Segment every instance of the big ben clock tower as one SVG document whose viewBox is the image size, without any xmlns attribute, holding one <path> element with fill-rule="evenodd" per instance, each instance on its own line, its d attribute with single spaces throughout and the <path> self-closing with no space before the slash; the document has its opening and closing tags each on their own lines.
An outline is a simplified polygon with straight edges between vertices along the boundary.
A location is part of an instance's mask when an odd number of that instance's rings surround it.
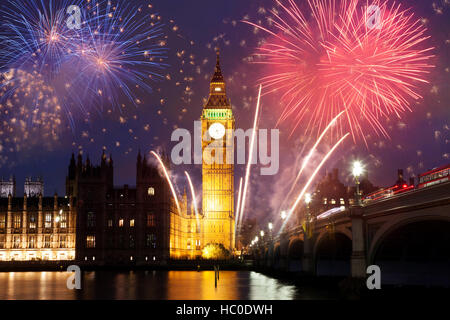
<svg viewBox="0 0 450 320">
<path fill-rule="evenodd" d="M 214 243 L 223 244 L 231 253 L 235 247 L 234 191 L 234 154 L 233 131 L 235 122 L 230 103 L 226 95 L 226 86 L 220 67 L 219 52 L 217 52 L 217 61 L 214 74 L 211 80 L 209 98 L 203 109 L 201 120 L 202 124 L 202 179 L 203 197 L 202 201 L 203 221 L 203 246 Z"/>
</svg>

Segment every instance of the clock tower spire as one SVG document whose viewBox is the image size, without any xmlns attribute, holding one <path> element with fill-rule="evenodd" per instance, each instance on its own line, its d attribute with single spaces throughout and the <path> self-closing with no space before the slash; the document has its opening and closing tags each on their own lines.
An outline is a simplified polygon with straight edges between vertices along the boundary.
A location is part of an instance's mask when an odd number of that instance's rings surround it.
<svg viewBox="0 0 450 320">
<path fill-rule="evenodd" d="M 226 86 L 220 64 L 220 54 L 217 50 L 217 60 L 214 73 L 211 79 L 209 97 L 203 109 L 201 120 L 202 124 L 202 150 L 203 154 L 202 173 L 202 184 L 203 196 L 202 201 L 203 223 L 203 246 L 210 244 L 221 244 L 231 252 L 235 249 L 234 196 L 234 147 L 232 131 L 236 125 L 230 102 L 226 94 Z M 216 155 L 221 152 L 221 156 Z"/>
<path fill-rule="evenodd" d="M 214 74 L 212 78 L 211 77 L 209 97 L 208 101 L 204 107 L 208 109 L 231 109 L 231 105 L 227 97 L 226 92 L 226 86 L 224 78 L 222 74 L 220 63 L 220 53 L 217 49 L 217 60 Z"/>
</svg>

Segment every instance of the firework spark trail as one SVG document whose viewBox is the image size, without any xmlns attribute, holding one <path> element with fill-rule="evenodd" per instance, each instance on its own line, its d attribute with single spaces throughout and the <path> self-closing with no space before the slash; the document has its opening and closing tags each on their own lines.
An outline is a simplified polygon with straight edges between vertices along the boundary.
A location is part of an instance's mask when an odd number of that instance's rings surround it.
<svg viewBox="0 0 450 320">
<path fill-rule="evenodd" d="M 0 43 L 2 47 L 0 58 L 0 67 L 6 66 L 20 69 L 24 68 L 27 69 L 31 65 L 35 66 L 39 73 L 46 73 L 51 78 L 58 69 L 68 54 L 71 44 L 76 42 L 78 32 L 69 28 L 66 23 L 68 16 L 65 9 L 71 5 L 82 6 L 83 0 L 58 0 L 58 5 L 52 0 L 46 4 L 42 1 L 31 1 L 9 0 L 5 6 L 0 9 L 0 13 L 4 23 L 0 32 Z"/>
<path fill-rule="evenodd" d="M 260 106 L 260 100 L 262 88 L 262 85 L 260 85 L 259 88 L 257 103 L 255 113 L 253 128 L 252 135 L 250 143 L 249 152 L 249 157 L 246 170 L 243 193 L 242 195 L 241 210 L 240 210 L 238 226 L 241 224 L 243 217 L 246 201 L 246 196 L 248 185 L 249 178 L 250 174 L 250 170 L 253 158 L 253 151 L 256 135 L 257 125 Z"/>
<path fill-rule="evenodd" d="M 316 0 L 308 0 L 309 12 L 303 12 L 294 0 L 276 1 L 280 9 L 271 11 L 273 18 L 271 28 L 246 20 L 242 21 L 264 32 L 270 37 L 258 49 L 257 54 L 261 59 L 254 62 L 267 66 L 269 70 L 261 80 L 267 93 L 281 92 L 281 100 L 285 105 L 277 122 L 292 121 L 292 134 L 302 122 L 305 128 L 305 134 L 319 134 L 327 122 L 343 110 L 347 111 L 347 117 L 340 120 L 335 130 L 336 136 L 341 136 L 343 131 L 350 131 L 354 141 L 360 136 L 367 145 L 365 134 L 368 128 L 380 136 L 390 137 L 381 122 L 382 118 L 399 117 L 406 111 L 413 111 L 409 100 L 417 100 L 422 98 L 418 92 L 420 84 L 428 83 L 426 76 L 434 66 L 430 61 L 434 56 L 430 53 L 434 48 L 427 47 L 426 40 L 430 37 L 425 34 L 427 30 L 413 14 L 396 4 L 388 5 L 388 1 L 374 0 L 370 2 L 381 9 L 381 29 L 369 28 L 366 23 L 369 18 L 366 8 L 368 2 L 360 0 L 342 0 L 338 1 Z"/>
<path fill-rule="evenodd" d="M 178 213 L 181 214 L 181 211 L 179 203 L 177 194 L 176 193 L 167 170 L 162 160 L 158 154 L 156 152 L 152 151 L 150 152 L 155 156 L 163 170 L 165 177 L 168 183 L 170 188 L 177 207 Z"/>
<path fill-rule="evenodd" d="M 81 112 L 83 116 L 89 115 L 91 110 L 97 108 L 101 109 L 105 106 L 117 107 L 127 100 L 135 105 L 142 103 L 137 97 L 138 93 L 152 92 L 149 82 L 162 81 L 165 77 L 159 73 L 168 66 L 164 62 L 167 57 L 166 43 L 162 29 L 163 25 L 155 14 L 147 15 L 143 7 L 135 7 L 130 4 L 103 0 L 66 0 L 45 2 L 41 0 L 7 0 L 0 10 L 0 18 L 3 23 L 0 32 L 0 72 L 5 73 L 13 69 L 31 73 L 39 73 L 46 85 L 54 88 L 54 92 L 66 114 L 73 130 L 74 123 L 72 117 L 75 108 Z M 78 6 L 82 13 L 82 22 L 79 30 L 70 28 L 66 22 L 70 16 L 66 11 L 70 5 Z M 5 95 L 12 95 L 21 88 L 12 86 Z M 36 107 L 38 103 L 37 99 L 28 108 Z M 14 78 L 4 85 L 18 82 Z"/>
<path fill-rule="evenodd" d="M 281 234 L 283 230 L 290 218 L 295 209 L 312 182 L 319 171 L 338 146 L 347 138 L 350 133 L 347 133 L 340 139 L 324 157 L 320 163 L 316 168 L 304 186 L 293 205 L 289 211 L 286 218 L 283 222 L 278 234 Z"/>
<path fill-rule="evenodd" d="M 241 176 L 240 181 L 238 195 L 237 207 L 235 219 L 235 238 L 238 229 L 238 225 L 239 219 L 240 208 L 242 193 L 242 187 L 243 179 Z"/>
<path fill-rule="evenodd" d="M 283 206 L 286 201 L 294 190 L 297 183 L 304 169 L 309 162 L 309 161 L 316 149 L 319 144 L 322 140 L 325 135 L 331 127 L 335 124 L 337 120 L 345 111 L 341 111 L 327 126 L 321 134 L 308 154 L 305 158 L 302 163 L 302 165 L 290 190 L 283 201 L 281 206 Z"/>
<path fill-rule="evenodd" d="M 134 10 L 130 5 L 122 4 L 113 5 L 108 1 L 107 6 L 101 1 L 94 1 L 92 5 L 96 10 L 89 10 L 87 19 L 90 23 L 86 25 L 82 40 L 75 52 L 81 65 L 81 71 L 77 79 L 80 84 L 84 85 L 86 94 L 104 95 L 111 98 L 116 105 L 118 99 L 117 92 L 123 93 L 134 104 L 136 96 L 131 89 L 139 88 L 148 92 L 152 91 L 151 86 L 145 82 L 149 79 L 159 81 L 165 77 L 155 71 L 164 69 L 167 65 L 158 61 L 166 58 L 166 49 L 157 41 L 163 34 L 162 30 L 163 24 L 159 22 L 149 24 L 145 15 L 139 18 L 138 14 L 141 10 Z"/>
<path fill-rule="evenodd" d="M 199 216 L 198 212 L 197 201 L 195 193 L 194 185 L 193 184 L 190 176 L 188 172 L 186 171 L 185 170 L 185 174 L 188 180 L 189 185 L 191 192 L 192 199 L 194 207 L 196 217 L 197 227 L 199 231 L 200 225 Z"/>
</svg>

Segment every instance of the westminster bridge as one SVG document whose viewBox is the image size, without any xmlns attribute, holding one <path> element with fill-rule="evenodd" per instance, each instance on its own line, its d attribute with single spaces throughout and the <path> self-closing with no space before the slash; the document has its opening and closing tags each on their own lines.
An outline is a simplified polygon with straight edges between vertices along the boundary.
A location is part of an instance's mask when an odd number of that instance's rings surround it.
<svg viewBox="0 0 450 320">
<path fill-rule="evenodd" d="M 387 198 L 336 211 L 331 214 L 323 214 L 306 220 L 303 226 L 293 227 L 276 236 L 268 236 L 253 248 L 254 261 L 258 267 L 319 276 L 344 276 L 356 278 L 367 278 L 366 268 L 371 265 L 379 265 L 382 276 L 382 283 L 397 284 L 395 283 L 438 285 L 450 286 L 450 181 L 435 186 L 414 190 Z"/>
</svg>

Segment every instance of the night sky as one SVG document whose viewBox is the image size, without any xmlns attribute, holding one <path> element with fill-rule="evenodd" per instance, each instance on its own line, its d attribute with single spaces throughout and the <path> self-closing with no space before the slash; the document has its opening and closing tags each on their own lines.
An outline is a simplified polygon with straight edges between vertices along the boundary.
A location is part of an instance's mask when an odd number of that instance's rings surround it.
<svg viewBox="0 0 450 320">
<path fill-rule="evenodd" d="M 258 80 L 261 75 L 260 66 L 249 63 L 249 58 L 265 35 L 240 21 L 247 18 L 253 21 L 265 20 L 274 4 L 272 0 L 198 0 L 192 1 L 170 0 L 151 1 L 153 13 L 159 13 L 164 24 L 164 31 L 167 36 L 167 69 L 161 72 L 166 76 L 164 81 L 152 84 L 153 93 L 140 96 L 141 103 L 136 106 L 128 103 L 125 107 L 107 112 L 109 106 L 104 106 L 103 111 L 92 109 L 89 114 L 74 111 L 74 124 L 73 129 L 66 124 L 59 132 L 57 141 L 37 136 L 11 149 L 4 144 L 5 135 L 0 137 L 0 176 L 6 178 L 15 173 L 19 196 L 23 191 L 23 182 L 26 176 L 44 176 L 46 195 L 56 192 L 63 195 L 66 172 L 71 153 L 80 151 L 89 155 L 91 162 L 98 163 L 103 148 L 113 156 L 115 169 L 115 185 L 135 185 L 135 165 L 138 148 L 147 153 L 154 149 L 169 152 L 175 143 L 170 143 L 170 135 L 176 127 L 193 130 L 193 121 L 199 119 L 215 63 L 215 47 L 220 47 L 222 70 L 226 79 L 228 96 L 231 100 L 236 120 L 236 127 L 246 129 L 251 126 L 256 102 Z M 325 169 L 339 168 L 342 182 L 352 184 L 349 170 L 352 160 L 359 159 L 365 163 L 370 179 L 377 186 L 388 186 L 394 182 L 397 168 L 405 169 L 406 176 L 415 176 L 427 170 L 450 162 L 449 134 L 450 96 L 450 5 L 448 0 L 399 1 L 421 18 L 431 36 L 427 44 L 436 48 L 433 52 L 436 56 L 433 62 L 436 67 L 429 76 L 430 84 L 422 86 L 420 93 L 425 97 L 400 119 L 394 118 L 385 123 L 391 138 L 385 139 L 374 136 L 369 137 L 369 149 L 361 142 L 346 141 L 326 164 Z M 249 199 L 249 215 L 269 218 L 270 212 L 279 208 L 281 195 L 286 193 L 295 174 L 294 168 L 300 161 L 309 140 L 302 135 L 301 128 L 290 138 L 290 123 L 283 123 L 278 127 L 281 131 L 280 172 L 274 177 L 261 177 L 257 166 L 253 169 Z M 262 97 L 261 128 L 274 128 L 281 110 L 277 93 Z M 183 173 L 184 169 L 190 172 L 199 191 L 201 183 L 201 166 L 173 167 L 173 172 L 179 192 L 187 185 Z M 235 171 L 235 182 L 237 191 L 239 179 L 243 174 L 244 166 L 238 165 Z M 143 2 L 126 0 L 138 4 Z"/>
</svg>

